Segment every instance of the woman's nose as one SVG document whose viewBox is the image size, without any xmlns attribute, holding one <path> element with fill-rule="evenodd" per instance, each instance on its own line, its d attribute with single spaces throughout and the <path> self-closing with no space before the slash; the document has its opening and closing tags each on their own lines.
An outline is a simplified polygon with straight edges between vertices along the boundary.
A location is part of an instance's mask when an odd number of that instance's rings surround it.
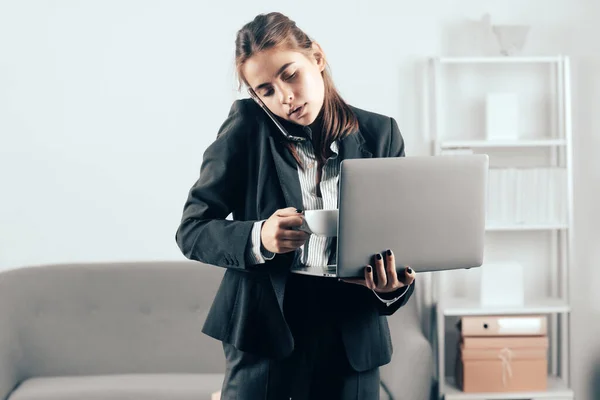
<svg viewBox="0 0 600 400">
<path fill-rule="evenodd" d="M 293 98 L 294 98 L 293 93 L 292 91 L 288 89 L 289 90 L 281 90 L 281 103 L 284 104 L 292 104 Z"/>
</svg>

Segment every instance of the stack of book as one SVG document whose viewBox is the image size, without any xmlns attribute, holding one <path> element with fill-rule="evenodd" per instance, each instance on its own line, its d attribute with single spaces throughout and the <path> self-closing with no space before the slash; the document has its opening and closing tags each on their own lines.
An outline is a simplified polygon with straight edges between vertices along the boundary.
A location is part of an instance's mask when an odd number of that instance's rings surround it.
<svg viewBox="0 0 600 400">
<path fill-rule="evenodd" d="M 548 168 L 490 168 L 488 179 L 488 192 L 487 221 L 491 224 L 560 224 L 566 222 L 566 205 L 565 201 L 566 185 L 566 169 L 562 168 L 546 167 Z"/>
<path fill-rule="evenodd" d="M 548 348 L 547 325 L 546 317 L 542 315 L 512 316 L 464 316 L 459 323 L 461 334 L 456 365 L 456 383 L 465 392 L 543 391 L 547 389 L 547 375 L 548 365 L 547 358 Z"/>
</svg>

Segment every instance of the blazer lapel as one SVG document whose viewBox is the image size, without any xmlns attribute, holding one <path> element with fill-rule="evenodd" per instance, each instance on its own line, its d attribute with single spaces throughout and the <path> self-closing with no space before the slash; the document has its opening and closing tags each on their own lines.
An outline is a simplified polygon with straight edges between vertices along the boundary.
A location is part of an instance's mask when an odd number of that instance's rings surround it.
<svg viewBox="0 0 600 400">
<path fill-rule="evenodd" d="M 286 203 L 287 207 L 293 207 L 297 209 L 303 209 L 302 195 L 300 182 L 297 168 L 297 164 L 294 158 L 283 144 L 283 143 L 271 136 L 269 138 L 271 150 L 280 184 Z"/>
<path fill-rule="evenodd" d="M 341 140 L 339 146 L 340 150 L 340 154 L 341 160 L 347 159 L 364 158 L 372 158 L 372 153 L 365 148 L 365 141 L 360 131 L 356 131 L 355 133 L 348 135 Z"/>
<path fill-rule="evenodd" d="M 272 135 L 269 139 L 271 151 L 276 169 L 276 171 L 287 207 L 293 207 L 297 209 L 303 209 L 302 195 L 301 188 L 296 161 L 281 141 L 276 139 Z M 289 272 L 287 268 L 276 268 L 269 274 L 280 310 L 283 315 L 283 304 L 285 288 Z M 290 257 L 287 253 L 284 257 Z"/>
</svg>

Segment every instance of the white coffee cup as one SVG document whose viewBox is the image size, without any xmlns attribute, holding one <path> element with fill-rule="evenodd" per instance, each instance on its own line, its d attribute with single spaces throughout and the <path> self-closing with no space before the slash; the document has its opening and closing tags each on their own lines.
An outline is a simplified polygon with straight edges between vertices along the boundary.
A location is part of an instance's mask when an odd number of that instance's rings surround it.
<svg viewBox="0 0 600 400">
<path fill-rule="evenodd" d="M 337 208 L 332 210 L 304 210 L 304 224 L 300 229 L 305 231 L 308 233 L 326 237 L 333 237 L 337 236 L 338 212 Z"/>
</svg>

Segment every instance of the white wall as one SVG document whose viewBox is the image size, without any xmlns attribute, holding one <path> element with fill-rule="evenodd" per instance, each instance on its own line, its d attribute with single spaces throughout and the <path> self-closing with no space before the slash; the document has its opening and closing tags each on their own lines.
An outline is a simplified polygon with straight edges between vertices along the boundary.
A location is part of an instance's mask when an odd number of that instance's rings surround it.
<svg viewBox="0 0 600 400">
<path fill-rule="evenodd" d="M 0 269 L 54 262 L 183 258 L 173 240 L 188 189 L 197 177 L 203 151 L 214 138 L 236 95 L 233 71 L 234 32 L 260 12 L 278 10 L 288 14 L 326 49 L 336 84 L 351 104 L 395 117 L 403 131 L 409 154 L 422 154 L 429 150 L 423 136 L 421 85 L 423 57 L 439 54 L 464 54 L 470 40 L 456 28 L 465 18 L 475 19 L 490 11 L 495 22 L 533 23 L 526 54 L 569 54 L 573 56 L 574 90 L 577 262 L 573 288 L 580 295 L 574 315 L 574 377 L 579 399 L 600 398 L 600 389 L 591 383 L 600 366 L 600 307 L 598 262 L 600 183 L 599 141 L 600 67 L 597 20 L 600 10 L 595 0 L 502 1 L 481 0 L 365 1 L 328 2 L 311 0 L 300 2 L 262 1 L 260 6 L 244 1 L 199 2 L 195 1 L 29 1 L 6 0 L 0 3 Z M 595 351 L 584 351 L 581 342 L 589 343 Z"/>
<path fill-rule="evenodd" d="M 595 1 L 590 8 L 587 20 L 581 21 L 576 48 L 580 56 L 573 72 L 575 76 L 575 90 L 577 95 L 574 99 L 575 118 L 574 123 L 575 178 L 574 187 L 576 205 L 574 218 L 576 239 L 574 274 L 571 284 L 571 292 L 573 296 L 572 329 L 574 334 L 571 341 L 573 354 L 573 383 L 579 399 L 600 399 L 600 270 L 600 161 L 598 154 L 600 143 L 600 44 L 597 39 L 600 35 L 598 20 L 600 13 L 600 2 Z"/>
</svg>

